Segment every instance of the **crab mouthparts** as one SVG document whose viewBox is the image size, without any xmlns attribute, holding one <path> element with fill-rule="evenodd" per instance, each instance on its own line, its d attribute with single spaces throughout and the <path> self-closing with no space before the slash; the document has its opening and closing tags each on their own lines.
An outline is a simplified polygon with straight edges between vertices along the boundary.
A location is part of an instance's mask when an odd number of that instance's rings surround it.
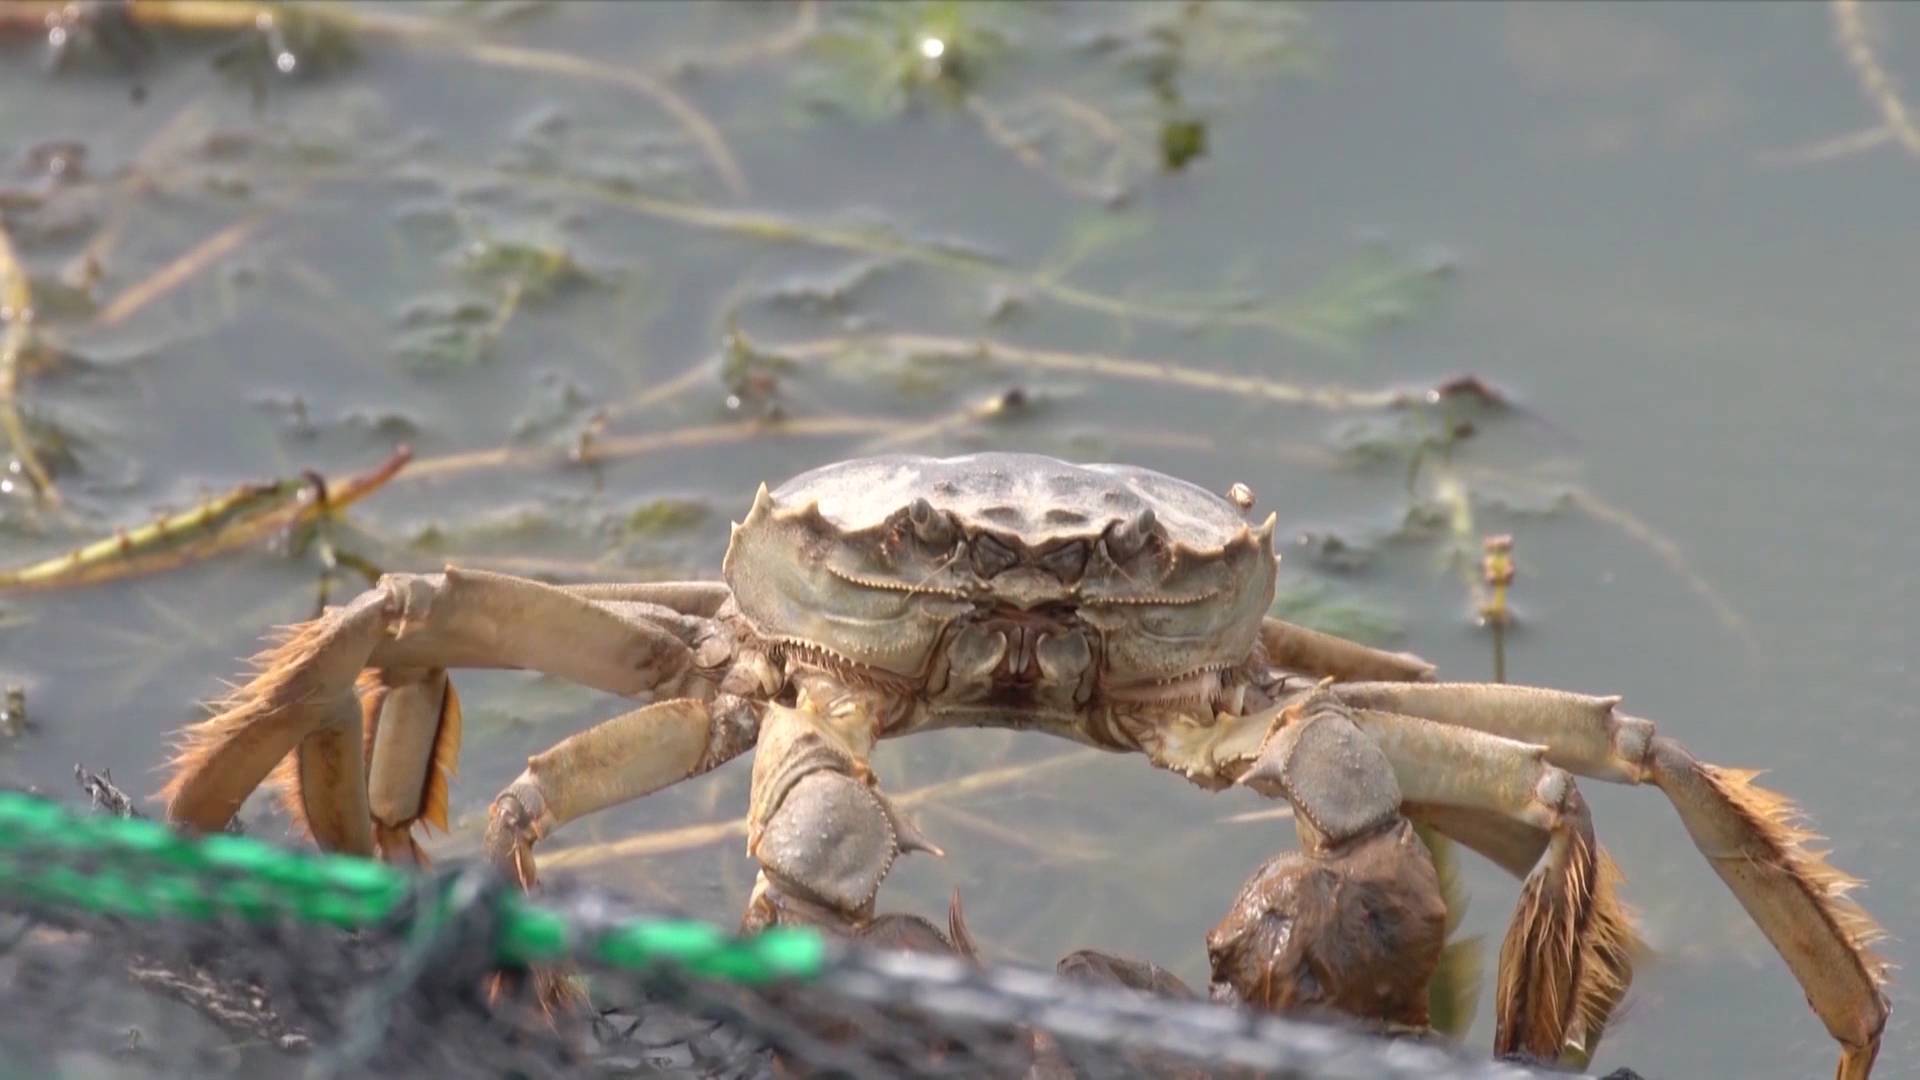
<svg viewBox="0 0 1920 1080">
<path fill-rule="evenodd" d="M 1004 650 L 992 673 L 995 682 L 1025 686 L 1038 683 L 1051 674 L 1058 675 L 1064 660 L 1069 667 L 1076 656 L 1090 660 L 1083 629 L 1077 625 L 1072 608 L 1023 609 L 997 606 L 983 610 L 981 628 L 1004 640 Z"/>
</svg>

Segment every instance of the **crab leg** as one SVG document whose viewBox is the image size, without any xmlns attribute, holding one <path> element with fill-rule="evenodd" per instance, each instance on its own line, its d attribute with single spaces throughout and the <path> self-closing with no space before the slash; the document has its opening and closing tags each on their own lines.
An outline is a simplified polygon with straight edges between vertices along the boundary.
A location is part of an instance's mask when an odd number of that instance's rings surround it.
<svg viewBox="0 0 1920 1080">
<path fill-rule="evenodd" d="M 286 755 L 287 777 L 302 797 L 288 800 L 297 810 L 310 833 L 325 849 L 369 856 L 376 851 L 369 801 L 363 737 L 362 710 L 351 695 L 325 698 L 323 722 L 300 741 L 291 755 Z"/>
<path fill-rule="evenodd" d="M 559 587 L 564 593 L 591 601 L 644 604 L 667 608 L 682 614 L 705 618 L 712 618 L 731 596 L 731 590 L 723 583 L 715 581 L 682 581 L 677 582 L 625 583 L 594 583 Z"/>
<path fill-rule="evenodd" d="M 748 826 L 748 851 L 762 867 L 742 925 L 750 930 L 795 917 L 840 931 L 858 928 L 871 918 L 878 889 L 901 852 L 940 850 L 923 838 L 880 791 L 868 759 L 885 726 L 889 703 L 872 692 L 840 685 L 830 678 L 802 675 L 795 706 L 768 705 L 754 764 Z"/>
<path fill-rule="evenodd" d="M 1593 838 L 1589 811 L 1567 772 L 1548 763 L 1543 747 L 1346 703 L 1341 684 L 1331 682 L 1260 712 L 1241 716 L 1220 715 L 1205 729 L 1179 715 L 1157 717 L 1144 748 L 1155 761 L 1209 787 L 1230 781 L 1290 802 L 1307 851 L 1337 850 L 1407 815 L 1424 819 L 1433 808 L 1491 828 L 1475 838 L 1497 840 L 1509 866 L 1527 876 L 1527 885 L 1502 950 L 1497 1041 L 1500 1051 L 1555 1062 L 1568 1050 L 1590 1055 L 1630 976 L 1633 928 L 1614 896 L 1615 872 Z"/>
<path fill-rule="evenodd" d="M 1627 989 L 1637 940 L 1629 915 L 1616 898 L 1617 870 L 1595 840 L 1588 808 L 1568 772 L 1549 763 L 1543 747 L 1404 715 L 1369 709 L 1350 709 L 1352 722 L 1379 746 L 1393 766 L 1408 814 L 1418 820 L 1445 821 L 1448 811 L 1465 812 L 1469 820 L 1510 822 L 1509 836 L 1529 831 L 1544 837 L 1500 952 L 1496 999 L 1496 1051 L 1554 1063 L 1570 1050 L 1583 1061 L 1591 1056 L 1609 1018 Z"/>
<path fill-rule="evenodd" d="M 359 684 L 367 751 L 367 801 L 371 812 L 374 846 L 387 861 L 425 864 L 425 857 L 411 831 L 416 820 L 447 828 L 448 785 L 457 764 L 462 724 L 458 698 L 444 668 L 364 671 Z M 324 835 L 306 812 L 306 793 L 314 790 L 311 784 L 298 777 L 282 782 L 290 815 L 305 819 L 309 833 Z M 304 741 L 287 762 L 304 761 L 314 737 Z M 338 808 L 352 804 L 349 799 L 318 797 L 313 802 Z"/>
<path fill-rule="evenodd" d="M 1346 680 L 1426 681 L 1433 678 L 1434 666 L 1412 654 L 1379 650 L 1333 635 L 1300 626 L 1270 616 L 1263 619 L 1260 637 L 1270 664 L 1283 669 Z"/>
<path fill-rule="evenodd" d="M 281 758 L 296 755 L 287 777 L 317 841 L 329 849 L 371 855 L 376 843 L 367 777 L 375 777 L 387 847 L 392 829 L 427 813 L 457 745 L 458 707 L 438 670 L 456 666 L 536 669 L 617 694 L 708 692 L 710 664 L 695 651 L 703 621 L 636 598 L 604 599 L 503 575 L 450 569 L 439 575 L 388 575 L 356 600 L 291 629 L 279 644 L 257 657 L 258 674 L 218 704 L 215 715 L 185 730 L 162 796 L 169 820 L 209 832 L 220 829 Z M 356 702 L 356 682 L 367 667 L 380 674 L 366 685 L 366 705 Z M 400 777 L 405 762 L 434 766 L 427 779 Z M 370 763 L 364 753 L 370 731 L 374 755 Z"/>
<path fill-rule="evenodd" d="M 1265 714 L 1265 736 L 1251 762 L 1229 764 L 1241 785 L 1291 803 L 1303 850 L 1269 860 L 1245 883 L 1226 916 L 1206 937 L 1215 992 L 1275 1011 L 1334 1010 L 1366 1022 L 1418 1029 L 1427 1027 L 1429 985 L 1439 961 L 1446 934 L 1446 902 L 1429 853 L 1402 813 L 1403 797 L 1393 764 L 1378 743 L 1355 723 L 1352 711 L 1322 691 Z"/>
<path fill-rule="evenodd" d="M 564 824 L 594 812 L 639 798 L 717 767 L 754 745 L 760 721 L 754 704 L 732 695 L 720 695 L 711 701 L 683 698 L 652 704 L 608 720 L 568 738 L 530 758 L 526 769 L 497 797 L 491 807 L 485 845 L 492 860 L 530 890 L 537 880 L 531 846 Z"/>
<path fill-rule="evenodd" d="M 314 795 L 336 802 L 366 801 L 362 768 L 345 768 L 359 758 L 362 720 L 353 690 L 355 680 L 385 632 L 388 596 L 378 589 L 292 629 L 280 643 L 256 659 L 260 674 L 217 704 L 216 715 L 182 731 L 170 778 L 161 791 L 169 821 L 210 832 L 224 828 L 241 804 L 279 762 L 316 735 L 312 764 L 300 763 L 297 779 L 325 780 L 320 762 L 334 762 L 332 790 L 318 784 Z M 373 841 L 369 830 L 350 828 L 316 838 L 336 850 L 370 855 Z M 337 819 L 331 812 L 308 815 L 322 830 Z"/>
<path fill-rule="evenodd" d="M 1694 842 L 1794 972 L 1811 1005 L 1843 1049 L 1836 1074 L 1842 1080 L 1860 1080 L 1870 1073 L 1890 1006 L 1884 993 L 1885 963 L 1869 949 L 1882 932 L 1867 913 L 1845 895 L 1858 882 L 1835 869 L 1807 845 L 1812 836 L 1798 825 L 1799 811 L 1782 796 L 1752 784 L 1753 773 L 1700 763 L 1678 742 L 1656 735 L 1652 722 L 1616 711 L 1619 700 L 1501 684 L 1345 684 L 1333 688 L 1340 699 L 1356 706 L 1410 714 L 1542 745 L 1548 761 L 1579 774 L 1624 783 L 1653 783 L 1670 798 Z"/>
</svg>

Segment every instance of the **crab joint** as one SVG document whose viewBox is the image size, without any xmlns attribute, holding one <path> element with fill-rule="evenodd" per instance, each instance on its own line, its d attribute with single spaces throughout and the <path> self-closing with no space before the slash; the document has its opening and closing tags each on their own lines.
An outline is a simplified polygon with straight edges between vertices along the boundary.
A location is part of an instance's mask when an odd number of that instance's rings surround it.
<svg viewBox="0 0 1920 1080">
<path fill-rule="evenodd" d="M 551 827 L 537 784 L 526 772 L 496 798 L 491 806 L 484 841 L 485 850 L 496 867 L 513 878 L 524 889 L 531 889 L 538 879 L 531 848 Z"/>
<path fill-rule="evenodd" d="M 1380 747 L 1357 728 L 1345 708 L 1330 697 L 1317 695 L 1280 712 L 1278 729 L 1266 740 L 1253 764 L 1238 782 L 1266 795 L 1285 798 L 1296 810 L 1296 824 L 1303 846 L 1312 851 L 1329 850 L 1377 830 L 1399 818 L 1402 795 L 1391 763 Z"/>
<path fill-rule="evenodd" d="M 496 797 L 490 809 L 489 846 L 495 829 L 527 843 L 532 843 L 544 838 L 551 831 L 555 824 L 549 814 L 537 783 L 529 773 L 524 772 L 504 791 Z"/>
</svg>

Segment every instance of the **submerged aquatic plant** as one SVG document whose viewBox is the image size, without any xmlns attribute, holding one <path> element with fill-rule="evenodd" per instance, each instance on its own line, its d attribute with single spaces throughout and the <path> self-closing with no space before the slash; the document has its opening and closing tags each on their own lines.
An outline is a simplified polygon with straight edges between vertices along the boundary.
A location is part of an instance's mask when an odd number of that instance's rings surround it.
<svg viewBox="0 0 1920 1080">
<path fill-rule="evenodd" d="M 355 37 L 349 25 L 325 9 L 289 4 L 260 5 L 250 26 L 213 56 L 214 68 L 249 90 L 257 104 L 265 100 L 273 85 L 282 80 L 319 78 L 343 71 L 360 58 Z"/>
<path fill-rule="evenodd" d="M 1274 616 L 1320 631 L 1378 646 L 1388 644 L 1403 635 L 1403 627 L 1397 617 L 1350 594 L 1337 589 L 1323 579 L 1288 580 L 1282 580 L 1271 610 Z"/>
<path fill-rule="evenodd" d="M 567 244 L 558 240 L 521 238 L 498 233 L 476 222 L 469 222 L 465 236 L 446 255 L 460 281 L 455 286 L 413 298 L 398 311 L 391 350 L 410 370 L 420 373 L 441 373 L 477 364 L 489 354 L 523 304 L 552 300 L 576 288 L 599 283 L 599 278 L 582 267 Z"/>
<path fill-rule="evenodd" d="M 948 0 L 920 0 L 906 4 L 836 4 L 804 40 L 795 93 L 810 107 L 873 123 L 925 105 L 949 106 L 972 117 L 990 142 L 1075 195 L 1108 204 L 1124 198 L 1142 176 L 1156 170 L 1176 173 L 1209 151 L 1209 117 L 1232 96 L 1268 77 L 1311 70 L 1319 52 L 1307 31 L 1307 13 L 1295 4 L 1212 0 L 1175 4 L 1116 4 L 1061 8 Z M 1065 78 L 1035 77 L 1055 69 L 1072 72 Z"/>
<path fill-rule="evenodd" d="M 1033 17 L 1023 5 L 1005 0 L 910 0 L 898 3 L 860 3 L 831 5 L 828 17 L 803 45 L 805 59 L 798 72 L 797 92 L 808 106 L 844 113 L 866 121 L 891 116 L 930 100 L 952 105 L 965 99 L 990 65 L 1020 36 L 1020 22 Z"/>
</svg>

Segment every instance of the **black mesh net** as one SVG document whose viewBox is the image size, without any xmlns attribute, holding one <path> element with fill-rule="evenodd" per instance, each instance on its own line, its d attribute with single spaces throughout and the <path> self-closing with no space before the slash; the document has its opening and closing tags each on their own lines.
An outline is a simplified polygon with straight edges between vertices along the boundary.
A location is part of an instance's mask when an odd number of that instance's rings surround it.
<svg viewBox="0 0 1920 1080">
<path fill-rule="evenodd" d="M 516 929 L 504 923 L 530 907 L 488 870 L 464 866 L 370 880 L 402 883 L 374 916 L 318 920 L 311 892 L 269 894 L 260 880 L 292 873 L 263 857 L 306 868 L 317 860 L 244 841 L 247 858 L 194 864 L 183 877 L 177 843 L 157 829 L 107 841 L 83 828 L 97 818 L 46 818 L 0 842 L 0 1076 L 71 1077 L 960 1077 L 1004 1076 L 1043 1080 L 1103 1077 L 1514 1077 L 1537 1075 L 1516 1066 L 1471 1060 L 1438 1041 L 1378 1038 L 1337 1027 L 1070 980 L 1052 972 L 977 965 L 956 957 L 827 942 L 804 966 L 777 977 L 719 936 L 700 964 L 676 963 L 662 947 L 645 963 L 618 960 L 685 935 L 686 921 L 636 910 L 616 896 L 556 884 L 538 902 L 544 925 L 568 930 L 568 967 L 592 1004 L 548 1011 L 526 966 L 500 958 Z M 626 953 L 601 946 L 618 936 Z"/>
</svg>

